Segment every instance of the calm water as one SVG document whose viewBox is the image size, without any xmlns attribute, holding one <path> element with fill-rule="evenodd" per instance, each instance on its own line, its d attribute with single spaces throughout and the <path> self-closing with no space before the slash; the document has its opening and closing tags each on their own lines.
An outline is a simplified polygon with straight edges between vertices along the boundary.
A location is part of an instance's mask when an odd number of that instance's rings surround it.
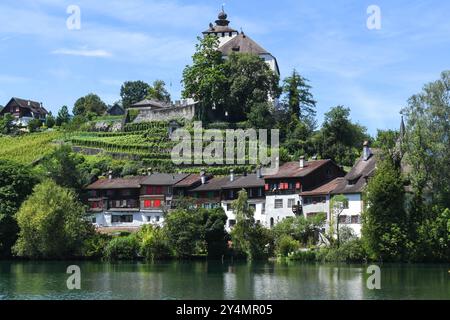
<svg viewBox="0 0 450 320">
<path fill-rule="evenodd" d="M 0 299 L 163 299 L 347 299 L 450 299 L 450 265 L 381 265 L 381 290 L 367 290 L 366 285 L 367 277 L 365 265 L 303 264 L 299 263 L 250 263 L 192 262 L 174 262 L 147 264 L 141 263 L 124 263 L 112 264 L 95 262 L 0 262 Z M 66 284 L 67 277 L 66 270 L 70 264 L 77 264 L 81 269 L 81 290 L 68 291 Z"/>
</svg>

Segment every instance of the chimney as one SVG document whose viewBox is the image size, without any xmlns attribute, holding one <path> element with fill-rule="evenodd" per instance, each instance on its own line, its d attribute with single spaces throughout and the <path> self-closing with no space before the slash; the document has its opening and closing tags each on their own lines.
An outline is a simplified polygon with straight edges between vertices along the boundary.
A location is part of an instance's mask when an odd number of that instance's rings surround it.
<svg viewBox="0 0 450 320">
<path fill-rule="evenodd" d="M 300 168 L 304 168 L 305 166 L 305 157 L 303 156 L 301 156 L 299 162 L 299 164 Z"/>
<path fill-rule="evenodd" d="M 31 101 L 28 101 L 27 105 L 28 103 L 28 106 L 31 106 Z"/>
<path fill-rule="evenodd" d="M 261 166 L 258 166 L 256 172 L 257 178 L 260 179 L 262 178 L 262 170 Z"/>
<path fill-rule="evenodd" d="M 235 178 L 234 174 L 234 170 L 230 170 L 230 181 L 233 182 Z"/>
<path fill-rule="evenodd" d="M 364 161 L 367 161 L 370 157 L 372 154 L 372 153 L 369 146 L 369 141 L 365 141 L 363 145 L 363 157 Z"/>
<path fill-rule="evenodd" d="M 149 177 L 152 173 L 152 168 L 147 168 L 147 174 Z"/>
<path fill-rule="evenodd" d="M 205 171 L 202 170 L 200 173 L 201 181 L 201 182 L 203 186 L 206 182 L 206 178 Z"/>
<path fill-rule="evenodd" d="M 114 173 L 110 170 L 108 174 L 109 174 L 108 177 L 109 180 L 112 180 L 112 173 Z"/>
</svg>

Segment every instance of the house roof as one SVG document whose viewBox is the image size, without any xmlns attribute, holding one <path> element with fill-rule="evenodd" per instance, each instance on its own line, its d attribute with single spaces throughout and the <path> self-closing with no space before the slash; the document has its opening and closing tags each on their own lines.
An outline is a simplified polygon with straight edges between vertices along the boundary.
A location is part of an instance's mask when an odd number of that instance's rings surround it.
<svg viewBox="0 0 450 320">
<path fill-rule="evenodd" d="M 258 55 L 266 54 L 270 54 L 270 53 L 249 37 L 245 33 L 241 33 L 236 36 L 222 45 L 219 49 L 224 55 L 228 55 L 234 52 L 255 54 Z"/>
<path fill-rule="evenodd" d="M 185 178 L 180 181 L 174 185 L 174 187 L 179 188 L 185 188 L 190 187 L 196 183 L 200 182 L 201 181 L 201 177 L 200 174 L 190 174 Z M 207 178 L 208 180 L 208 175 Z"/>
<path fill-rule="evenodd" d="M 223 189 L 239 189 L 244 188 L 261 187 L 265 185 L 265 183 L 264 178 L 258 178 L 257 174 L 249 174 L 251 175 L 244 176 L 240 176 L 236 177 L 234 181 L 230 182 L 223 186 Z"/>
<path fill-rule="evenodd" d="M 335 189 L 344 179 L 343 177 L 339 177 L 320 186 L 312 190 L 308 191 L 301 192 L 300 196 L 308 196 L 323 195 L 327 195 L 333 192 Z"/>
<path fill-rule="evenodd" d="M 40 102 L 13 97 L 8 103 L 7 105 L 8 105 L 13 102 L 16 102 L 19 106 L 23 108 L 28 109 L 34 113 L 46 115 L 48 114 L 48 112 L 43 106 L 42 107 Z"/>
<path fill-rule="evenodd" d="M 196 192 L 199 191 L 217 191 L 222 189 L 222 187 L 228 183 L 230 178 L 227 176 L 223 177 L 214 177 L 205 183 L 190 191 Z"/>
<path fill-rule="evenodd" d="M 117 189 L 138 189 L 141 187 L 141 183 L 144 177 L 132 177 L 128 178 L 106 179 L 100 179 L 90 185 L 85 189 L 89 190 L 94 190 Z"/>
<path fill-rule="evenodd" d="M 141 182 L 142 185 L 161 185 L 159 186 L 168 185 L 174 185 L 184 179 L 189 175 L 187 174 L 173 174 L 159 173 L 155 173 L 145 177 L 144 176 Z"/>
<path fill-rule="evenodd" d="M 233 32 L 237 32 L 237 31 L 229 27 L 230 20 L 227 20 L 228 16 L 222 8 L 222 10 L 218 15 L 218 19 L 214 22 L 216 22 L 216 25 L 212 25 L 212 23 L 210 24 L 209 29 L 203 32 L 203 34 L 216 33 L 220 33 L 224 32 L 226 33 Z"/>
<path fill-rule="evenodd" d="M 376 166 L 376 162 L 379 152 L 376 148 L 372 150 L 372 155 L 365 161 L 362 155 L 360 158 L 350 171 L 338 185 L 332 193 L 335 194 L 358 193 L 362 192 L 367 183 L 367 179 L 373 175 L 375 171 Z"/>
<path fill-rule="evenodd" d="M 165 108 L 169 107 L 163 102 L 149 99 L 145 99 L 132 105 L 130 106 L 133 107 L 150 107 L 161 108 Z"/>
<path fill-rule="evenodd" d="M 279 168 L 278 173 L 274 175 L 266 176 L 265 179 L 293 178 L 305 177 L 313 172 L 317 169 L 326 164 L 333 161 L 328 159 L 329 160 L 319 160 L 305 161 L 305 166 L 301 169 L 298 161 L 292 162 L 288 162 L 284 164 Z"/>
</svg>

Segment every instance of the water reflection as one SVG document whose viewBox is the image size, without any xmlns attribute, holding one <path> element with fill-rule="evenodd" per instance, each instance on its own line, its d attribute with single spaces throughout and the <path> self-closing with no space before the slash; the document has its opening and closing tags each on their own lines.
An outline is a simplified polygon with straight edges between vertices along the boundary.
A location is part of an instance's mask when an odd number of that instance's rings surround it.
<svg viewBox="0 0 450 320">
<path fill-rule="evenodd" d="M 284 262 L 222 263 L 218 261 L 198 261 L 194 262 L 126 263 L 72 262 L 0 262 L 0 299 L 222 299 L 226 300 L 245 299 L 267 300 L 274 299 L 336 299 L 341 300 L 378 299 L 450 299 L 450 275 L 446 265 L 382 265 L 382 290 L 367 290 L 366 283 L 368 276 L 365 265 L 304 264 L 291 262 Z M 82 274 L 82 291 L 71 291 L 67 289 L 66 282 L 67 278 L 66 269 L 71 264 L 80 265 Z"/>
</svg>

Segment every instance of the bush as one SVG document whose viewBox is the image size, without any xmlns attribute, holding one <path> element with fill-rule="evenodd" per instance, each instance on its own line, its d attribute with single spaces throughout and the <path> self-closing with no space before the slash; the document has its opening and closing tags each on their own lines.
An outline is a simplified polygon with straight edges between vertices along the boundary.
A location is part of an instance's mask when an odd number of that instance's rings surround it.
<svg viewBox="0 0 450 320">
<path fill-rule="evenodd" d="M 297 251 L 300 247 L 300 242 L 292 238 L 291 236 L 287 235 L 282 235 L 276 244 L 276 251 L 277 255 L 285 257 L 289 255 L 289 254 Z"/>
<path fill-rule="evenodd" d="M 119 237 L 115 238 L 109 242 L 105 249 L 104 254 L 104 258 L 111 261 L 118 260 L 132 260 L 138 257 L 139 248 L 139 244 L 135 235 L 131 235 L 126 237 Z"/>
<path fill-rule="evenodd" d="M 103 234 L 97 233 L 91 237 L 85 240 L 83 244 L 82 255 L 87 258 L 102 258 L 104 254 L 106 248 L 111 240 L 111 236 Z"/>
<path fill-rule="evenodd" d="M 290 260 L 294 260 L 304 262 L 312 262 L 317 260 L 317 251 L 313 250 L 306 250 L 304 251 L 298 251 L 288 255 L 288 257 Z"/>
<path fill-rule="evenodd" d="M 325 262 L 361 262 L 366 261 L 368 257 L 366 251 L 363 246 L 361 239 L 354 239 L 345 243 L 338 248 L 324 248 L 320 249 L 317 253 L 317 260 Z"/>
<path fill-rule="evenodd" d="M 146 225 L 141 228 L 138 234 L 140 241 L 140 255 L 149 260 L 156 260 L 169 258 L 171 255 L 171 251 L 169 246 L 167 237 L 163 229 L 159 227 L 155 227 L 151 225 Z"/>
</svg>

